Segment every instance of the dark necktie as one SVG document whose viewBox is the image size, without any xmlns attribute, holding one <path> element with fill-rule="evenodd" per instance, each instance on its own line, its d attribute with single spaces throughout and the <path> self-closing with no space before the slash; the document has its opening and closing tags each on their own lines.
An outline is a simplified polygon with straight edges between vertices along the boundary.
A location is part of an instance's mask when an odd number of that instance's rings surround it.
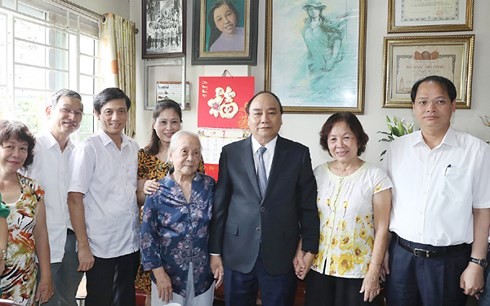
<svg viewBox="0 0 490 306">
<path fill-rule="evenodd" d="M 259 152 L 258 159 L 258 168 L 257 172 L 258 182 L 262 199 L 264 198 L 265 192 L 267 185 L 267 178 L 265 165 L 263 155 L 267 149 L 264 147 L 260 147 L 258 151 Z"/>
</svg>

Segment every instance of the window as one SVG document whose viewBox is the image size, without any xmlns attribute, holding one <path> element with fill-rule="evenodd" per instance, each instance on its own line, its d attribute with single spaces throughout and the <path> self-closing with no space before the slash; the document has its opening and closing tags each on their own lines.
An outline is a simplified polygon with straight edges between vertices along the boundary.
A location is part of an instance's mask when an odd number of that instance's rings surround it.
<svg viewBox="0 0 490 306">
<path fill-rule="evenodd" d="M 94 132 L 95 124 L 92 109 L 93 97 L 97 93 L 100 74 L 98 70 L 99 57 L 98 52 L 98 17 L 77 6 L 58 0 L 0 0 L 0 118 L 7 118 L 21 121 L 27 124 L 32 133 L 36 133 L 44 127 L 46 103 L 49 103 L 52 93 L 62 88 L 68 88 L 81 93 L 85 113 L 79 130 L 74 139 L 83 139 Z"/>
</svg>

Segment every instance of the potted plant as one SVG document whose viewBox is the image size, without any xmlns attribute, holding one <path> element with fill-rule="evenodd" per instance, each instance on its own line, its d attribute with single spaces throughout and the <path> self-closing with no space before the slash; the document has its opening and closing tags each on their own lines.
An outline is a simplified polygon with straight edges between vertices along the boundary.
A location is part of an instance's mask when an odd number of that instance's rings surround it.
<svg viewBox="0 0 490 306">
<path fill-rule="evenodd" d="M 414 123 L 406 120 L 404 118 L 400 119 L 395 116 L 391 117 L 386 115 L 386 121 L 389 131 L 390 132 L 381 131 L 376 132 L 386 136 L 378 141 L 380 142 L 392 142 L 394 139 L 413 132 Z M 380 155 L 380 160 L 383 160 L 385 153 L 386 155 L 386 150 L 383 150 Z"/>
</svg>

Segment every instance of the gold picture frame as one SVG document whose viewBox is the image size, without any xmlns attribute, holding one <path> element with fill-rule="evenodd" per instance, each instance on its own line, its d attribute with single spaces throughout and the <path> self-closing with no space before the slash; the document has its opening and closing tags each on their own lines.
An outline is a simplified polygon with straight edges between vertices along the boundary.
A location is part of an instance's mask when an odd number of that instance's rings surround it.
<svg viewBox="0 0 490 306">
<path fill-rule="evenodd" d="M 388 0 L 388 33 L 428 32 L 461 31 L 471 31 L 473 28 L 473 21 L 474 5 L 473 0 L 449 0 L 426 2 L 422 6 L 423 1 L 417 0 Z"/>
<path fill-rule="evenodd" d="M 342 111 L 350 111 L 361 115 L 364 110 L 366 29 L 366 0 L 351 1 L 339 0 L 320 1 L 315 4 L 305 0 L 266 0 L 265 79 L 264 88 L 273 92 L 279 96 L 285 112 L 296 113 L 332 113 Z M 317 11 L 325 33 L 319 38 L 320 33 L 315 28 L 311 8 Z"/>
<path fill-rule="evenodd" d="M 412 107 L 410 95 L 411 87 L 417 80 L 430 75 L 441 75 L 453 81 L 457 90 L 456 107 L 462 109 L 471 109 L 471 92 L 475 35 L 448 35 L 446 36 L 418 36 L 384 37 L 384 44 L 384 108 L 408 108 Z"/>
</svg>

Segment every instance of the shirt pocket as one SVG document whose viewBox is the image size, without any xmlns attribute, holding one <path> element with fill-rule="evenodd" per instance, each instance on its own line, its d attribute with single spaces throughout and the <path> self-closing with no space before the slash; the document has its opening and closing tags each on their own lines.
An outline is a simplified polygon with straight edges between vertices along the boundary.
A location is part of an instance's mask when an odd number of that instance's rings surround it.
<svg viewBox="0 0 490 306">
<path fill-rule="evenodd" d="M 445 169 L 444 176 L 445 180 L 443 190 L 443 195 L 447 198 L 449 202 L 453 202 L 472 201 L 471 194 L 471 177 L 469 169 L 465 167 L 452 166 Z"/>
</svg>

